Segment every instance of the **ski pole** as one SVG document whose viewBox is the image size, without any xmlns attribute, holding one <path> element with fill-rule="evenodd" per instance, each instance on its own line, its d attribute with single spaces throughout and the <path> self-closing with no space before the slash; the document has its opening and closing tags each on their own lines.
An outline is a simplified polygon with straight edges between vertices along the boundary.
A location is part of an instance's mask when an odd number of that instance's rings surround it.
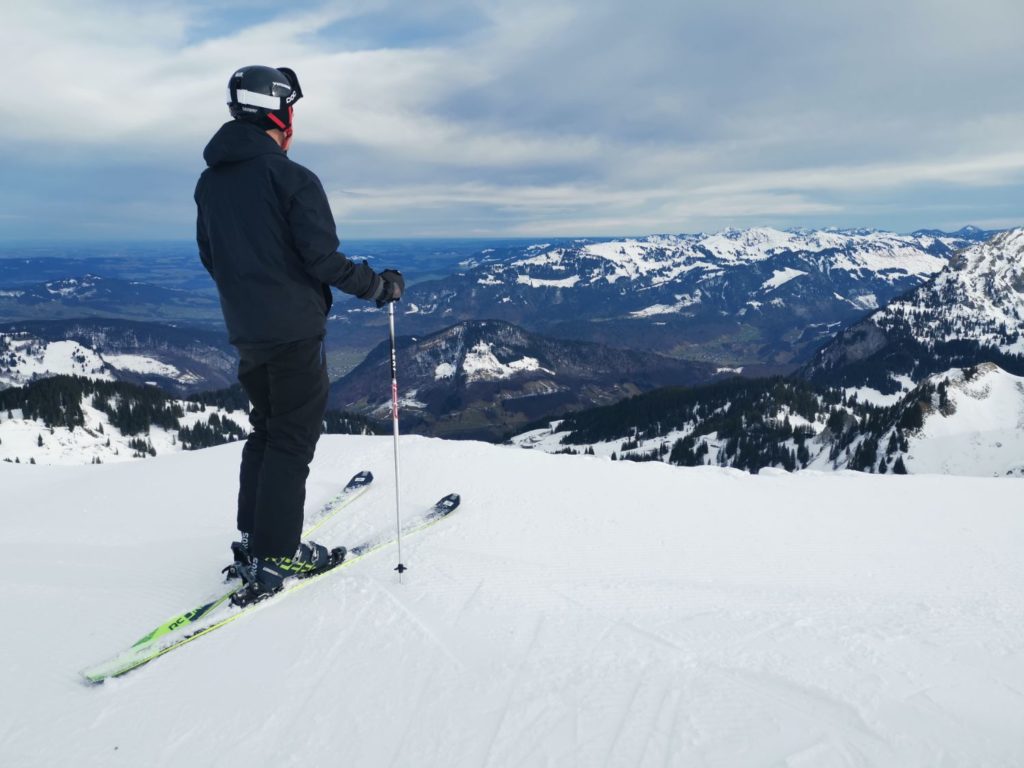
<svg viewBox="0 0 1024 768">
<path fill-rule="evenodd" d="M 402 560 L 401 529 L 400 496 L 399 438 L 399 409 L 397 375 L 396 344 L 394 310 L 394 302 L 389 302 L 388 306 L 391 376 L 392 406 L 393 435 L 394 439 L 395 485 L 396 519 L 396 536 L 398 556 L 398 564 L 395 569 L 399 575 L 399 583 L 401 583 L 402 575 L 407 569 Z"/>
</svg>

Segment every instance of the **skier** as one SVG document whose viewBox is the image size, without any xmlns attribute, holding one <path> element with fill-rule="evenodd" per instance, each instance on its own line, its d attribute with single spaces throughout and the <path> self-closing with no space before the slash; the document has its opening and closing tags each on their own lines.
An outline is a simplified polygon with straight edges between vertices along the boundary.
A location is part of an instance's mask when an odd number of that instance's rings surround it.
<svg viewBox="0 0 1024 768">
<path fill-rule="evenodd" d="M 315 173 L 289 159 L 294 105 L 303 94 L 295 72 L 285 67 L 248 66 L 235 71 L 229 79 L 227 101 L 232 119 L 219 129 L 203 151 L 207 166 L 195 189 L 198 246 L 201 261 L 217 285 L 230 343 L 239 350 L 238 378 L 251 403 L 251 432 L 242 451 L 237 518 L 240 540 L 232 544 L 236 562 L 226 570 L 242 577 L 247 587 L 238 593 L 242 602 L 279 590 L 287 576 L 312 574 L 332 564 L 337 555 L 316 542 L 301 542 L 306 479 L 322 427 L 329 387 L 324 344 L 326 317 L 332 303 L 331 287 L 382 306 L 400 298 L 404 289 L 403 275 L 391 268 L 376 274 L 365 261 L 358 265 L 339 252 L 335 225 L 323 187 Z"/>
</svg>

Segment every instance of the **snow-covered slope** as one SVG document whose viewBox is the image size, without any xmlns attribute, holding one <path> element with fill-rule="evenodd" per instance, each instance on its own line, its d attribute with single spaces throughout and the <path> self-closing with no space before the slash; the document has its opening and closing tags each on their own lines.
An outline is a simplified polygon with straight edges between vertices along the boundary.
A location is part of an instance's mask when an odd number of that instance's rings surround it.
<svg viewBox="0 0 1024 768">
<path fill-rule="evenodd" d="M 111 423 L 110 415 L 94 407 L 91 396 L 80 400 L 85 420 L 85 425 L 73 429 L 63 426 L 49 427 L 40 420 L 25 418 L 21 410 L 0 411 L 0 462 L 73 465 L 130 461 L 152 455 L 161 455 L 185 450 L 178 438 L 179 430 L 208 425 L 211 419 L 235 423 L 241 433 L 248 433 L 250 426 L 246 412 L 209 406 L 199 410 L 196 404 L 183 401 L 169 401 L 184 411 L 174 428 L 152 425 L 142 434 L 126 435 Z"/>
<path fill-rule="evenodd" d="M 791 453 L 804 457 L 794 466 L 820 471 L 855 469 L 876 472 L 883 457 L 888 472 L 900 461 L 909 473 L 1024 477 L 1024 377 L 1013 375 L 991 363 L 971 369 L 953 369 L 930 377 L 917 387 L 911 382 L 898 395 L 884 395 L 869 388 L 850 388 L 845 391 L 812 390 L 804 384 L 802 412 L 783 396 L 800 382 L 761 385 L 743 383 L 756 393 L 734 392 L 734 400 L 708 387 L 678 392 L 674 401 L 670 389 L 619 404 L 622 416 L 609 413 L 616 408 L 585 411 L 514 436 L 510 442 L 517 447 L 554 453 L 587 451 L 599 457 L 679 463 L 683 458 L 674 454 L 675 442 L 690 440 L 694 447 L 703 446 L 697 464 L 750 467 L 740 463 L 749 451 L 755 451 L 763 461 L 758 466 L 785 466 L 779 460 Z M 739 449 L 733 444 L 741 437 L 762 436 L 762 443 Z M 867 441 L 874 445 L 869 463 L 858 457 L 858 448 Z M 744 414 L 732 427 L 724 417 L 729 413 Z M 892 409 L 886 413 L 862 407 L 862 403 Z M 680 407 L 688 398 L 698 405 L 697 409 Z M 908 409 L 920 413 L 919 420 L 905 417 Z M 650 429 L 651 413 L 658 419 L 658 429 Z M 602 421 L 595 438 L 592 427 L 595 421 Z M 777 429 L 785 421 L 792 429 Z M 793 430 L 806 432 L 799 440 Z"/>
<path fill-rule="evenodd" d="M 232 384 L 238 357 L 218 332 L 150 323 L 105 319 L 24 322 L 0 331 L 0 389 L 22 385 L 44 377 L 65 374 L 104 380 L 122 380 L 137 383 L 155 383 L 172 391 L 181 393 L 222 388 Z"/>
<path fill-rule="evenodd" d="M 925 414 L 923 427 L 910 435 L 906 462 L 908 470 L 915 473 L 968 474 L 1024 477 L 1024 377 L 1013 376 L 993 365 L 987 364 L 979 367 L 970 379 L 959 369 L 931 377 L 930 382 L 936 386 L 943 382 L 947 382 L 944 402 Z"/>
<path fill-rule="evenodd" d="M 71 340 L 48 341 L 25 334 L 12 334 L 0 334 L 0 389 L 23 385 L 35 379 L 57 375 L 74 375 L 103 380 L 114 380 L 110 365 L 95 351 Z"/>
<path fill-rule="evenodd" d="M 683 469 L 544 454 L 477 444 L 403 438 L 403 498 L 406 515 L 452 489 L 462 492 L 464 506 L 447 522 L 405 543 L 406 580 L 396 583 L 394 551 L 383 552 L 119 680 L 89 689 L 76 680 L 76 670 L 105 656 L 216 586 L 232 531 L 238 445 L 131 464 L 88 467 L 0 466 L 0 539 L 5 542 L 0 763 L 13 766 L 201 765 L 588 766 L 1016 766 L 1024 763 L 1019 714 L 1024 710 L 1023 519 L 1016 482 L 996 479 L 801 473 L 751 475 L 715 468 Z M 394 524 L 389 438 L 324 437 L 312 469 L 307 507 L 321 505 L 356 469 L 371 468 L 379 483 L 339 524 L 332 537 L 343 543 Z"/>
</svg>

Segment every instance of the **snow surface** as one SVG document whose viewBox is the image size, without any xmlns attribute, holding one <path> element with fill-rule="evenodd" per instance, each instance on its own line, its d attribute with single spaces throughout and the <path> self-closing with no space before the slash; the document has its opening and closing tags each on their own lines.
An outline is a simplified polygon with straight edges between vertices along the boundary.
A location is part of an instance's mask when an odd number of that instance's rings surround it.
<svg viewBox="0 0 1024 768">
<path fill-rule="evenodd" d="M 1024 524 L 1017 482 L 997 479 L 816 473 L 751 475 L 716 468 L 686 469 L 545 454 L 473 443 L 402 438 L 403 508 L 407 515 L 455 489 L 464 505 L 450 520 L 404 542 L 405 583 L 396 583 L 394 550 L 386 550 L 124 677 L 93 689 L 78 682 L 77 670 L 106 656 L 217 587 L 232 529 L 238 444 L 131 464 L 90 467 L 0 466 L 0 532 L 7 556 L 0 606 L 4 630 L 4 694 L 0 699 L 0 764 L 13 766 L 226 765 L 483 766 L 1018 766 L 1024 764 L 1024 613 L 1019 608 L 1024 579 Z M 377 485 L 324 535 L 344 544 L 393 525 L 392 444 L 389 438 L 324 436 L 310 474 L 307 510 L 318 508 L 355 470 L 372 469 Z"/>
<path fill-rule="evenodd" d="M 534 278 L 524 275 L 517 276 L 517 283 L 523 285 L 535 288 L 572 288 L 580 281 L 580 277 L 576 275 L 562 279 L 544 279 Z"/>
<path fill-rule="evenodd" d="M 785 268 L 784 270 L 773 270 L 773 276 L 763 283 L 761 287 L 762 290 L 773 290 L 796 278 L 807 275 L 807 272 L 791 268 Z"/>
<path fill-rule="evenodd" d="M 864 309 L 871 310 L 878 309 L 879 303 L 876 295 L 872 293 L 866 293 L 854 297 L 853 299 L 849 300 L 851 304 L 860 309 Z"/>
<path fill-rule="evenodd" d="M 652 306 L 638 311 L 631 312 L 630 315 L 635 318 L 644 318 L 658 315 L 678 313 L 687 308 L 701 303 L 703 294 L 699 288 L 692 294 L 686 294 L 676 295 L 676 303 L 672 305 L 658 304 Z"/>
<path fill-rule="evenodd" d="M 885 394 L 874 388 L 864 386 L 862 387 L 849 387 L 844 389 L 844 395 L 847 397 L 857 396 L 858 401 L 870 403 L 877 406 L 884 407 L 889 407 L 896 404 L 905 397 L 906 392 L 902 390 L 896 393 L 890 394 Z"/>
<path fill-rule="evenodd" d="M 155 374 L 159 376 L 165 376 L 170 379 L 179 379 L 185 376 L 173 366 L 159 360 L 139 354 L 104 354 L 103 358 L 116 368 L 125 371 L 132 371 L 138 374 Z"/>
<path fill-rule="evenodd" d="M 16 362 L 14 366 L 0 365 L 0 388 L 27 384 L 35 379 L 58 375 L 73 375 L 102 380 L 115 380 L 111 368 L 137 373 L 157 375 L 173 379 L 185 384 L 200 382 L 200 377 L 189 371 L 182 371 L 172 365 L 146 355 L 100 353 L 75 341 L 67 340 L 51 342 L 23 333 L 0 334 L 0 353 L 7 349 Z"/>
<path fill-rule="evenodd" d="M 134 461 L 139 459 L 129 444 L 132 439 L 144 439 L 159 455 L 184 451 L 177 439 L 178 428 L 167 430 L 153 424 L 146 434 L 124 435 L 111 423 L 108 414 L 92 406 L 93 398 L 88 396 L 80 400 L 84 418 L 84 427 L 75 428 L 59 427 L 49 428 L 40 420 L 25 420 L 20 409 L 13 410 L 9 419 L 6 411 L 0 411 L 0 461 L 27 463 L 31 461 L 45 465 L 75 465 L 90 464 L 95 460 L 105 463 Z M 185 412 L 179 421 L 181 427 L 193 427 L 199 422 L 206 423 L 214 413 L 223 420 L 232 420 L 247 433 L 251 427 L 247 415 L 244 411 L 232 411 L 210 406 L 201 411 L 187 412 L 188 402 L 177 401 Z"/>
<path fill-rule="evenodd" d="M 507 363 L 502 363 L 494 353 L 490 344 L 484 341 L 479 341 L 465 356 L 462 367 L 468 381 L 490 381 L 510 378 L 519 373 L 531 371 L 541 371 L 554 375 L 551 371 L 542 368 L 536 358 L 526 357 Z M 439 371 L 435 368 L 435 379 Z"/>
<path fill-rule="evenodd" d="M 951 407 L 948 413 L 938 409 L 928 413 L 921 431 L 910 438 L 910 449 L 905 463 L 910 472 L 1011 476 L 1024 477 L 1024 378 L 1011 375 L 991 364 L 984 364 L 973 379 L 967 380 L 960 368 L 930 378 L 934 383 L 945 379 L 950 382 L 947 394 Z"/>
<path fill-rule="evenodd" d="M 103 358 L 94 351 L 74 341 L 69 340 L 48 342 L 22 334 L 0 334 L 0 350 L 7 348 L 16 360 L 14 367 L 0 366 L 0 388 L 24 385 L 36 378 L 58 375 L 74 375 L 101 380 L 114 380 L 113 376 Z"/>
</svg>

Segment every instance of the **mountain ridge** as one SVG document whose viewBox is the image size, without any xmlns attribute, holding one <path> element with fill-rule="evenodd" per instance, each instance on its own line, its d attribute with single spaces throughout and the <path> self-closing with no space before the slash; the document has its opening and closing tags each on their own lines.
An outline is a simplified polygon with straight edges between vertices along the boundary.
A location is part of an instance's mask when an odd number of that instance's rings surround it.
<svg viewBox="0 0 1024 768">
<path fill-rule="evenodd" d="M 800 363 L 836 331 L 939 272 L 956 250 L 971 241 L 948 237 L 900 235 L 875 231 L 823 230 L 782 230 L 758 228 L 705 235 L 662 235 L 598 242 L 583 240 L 541 243 L 466 262 L 466 269 L 447 279 L 412 285 L 403 312 L 403 323 L 419 332 L 435 331 L 438 325 L 486 316 L 504 320 L 545 335 L 601 342 L 614 337 L 619 345 L 724 365 L 788 366 Z"/>
<path fill-rule="evenodd" d="M 511 445 L 553 453 L 585 453 L 605 458 L 676 465 L 730 467 L 756 473 L 766 469 L 834 471 L 847 469 L 870 473 L 935 473 L 986 476 L 1024 477 L 1024 376 L 1015 376 L 988 362 L 968 369 L 954 369 L 935 374 L 900 395 L 886 397 L 870 389 L 827 387 L 796 378 L 750 380 L 734 379 L 692 388 L 666 388 L 639 395 L 609 406 L 583 410 L 511 438 Z"/>
<path fill-rule="evenodd" d="M 0 387 L 22 385 L 42 376 L 58 374 L 75 374 L 142 384 L 152 383 L 178 395 L 230 386 L 236 381 L 237 353 L 229 344 L 223 331 L 120 319 L 94 318 L 25 321 L 0 325 Z"/>
<path fill-rule="evenodd" d="M 515 427 L 545 414 L 605 402 L 668 383 L 686 383 L 712 378 L 716 373 L 712 366 L 592 343 L 552 339 L 499 320 L 466 321 L 424 337 L 404 336 L 398 339 L 399 376 L 405 424 L 414 430 L 428 425 L 434 434 L 497 438 Z M 385 384 L 390 378 L 388 344 L 382 343 L 355 369 L 331 385 L 330 405 L 370 415 L 386 416 L 390 405 Z"/>
<path fill-rule="evenodd" d="M 1024 228 L 1007 231 L 960 251 L 938 275 L 848 328 L 816 353 L 800 374 L 814 380 L 855 386 L 868 385 L 883 391 L 894 391 L 893 376 L 906 375 L 917 381 L 948 368 L 994 361 L 1010 372 L 1024 374 L 1024 337 L 1021 330 L 1024 319 Z"/>
</svg>

